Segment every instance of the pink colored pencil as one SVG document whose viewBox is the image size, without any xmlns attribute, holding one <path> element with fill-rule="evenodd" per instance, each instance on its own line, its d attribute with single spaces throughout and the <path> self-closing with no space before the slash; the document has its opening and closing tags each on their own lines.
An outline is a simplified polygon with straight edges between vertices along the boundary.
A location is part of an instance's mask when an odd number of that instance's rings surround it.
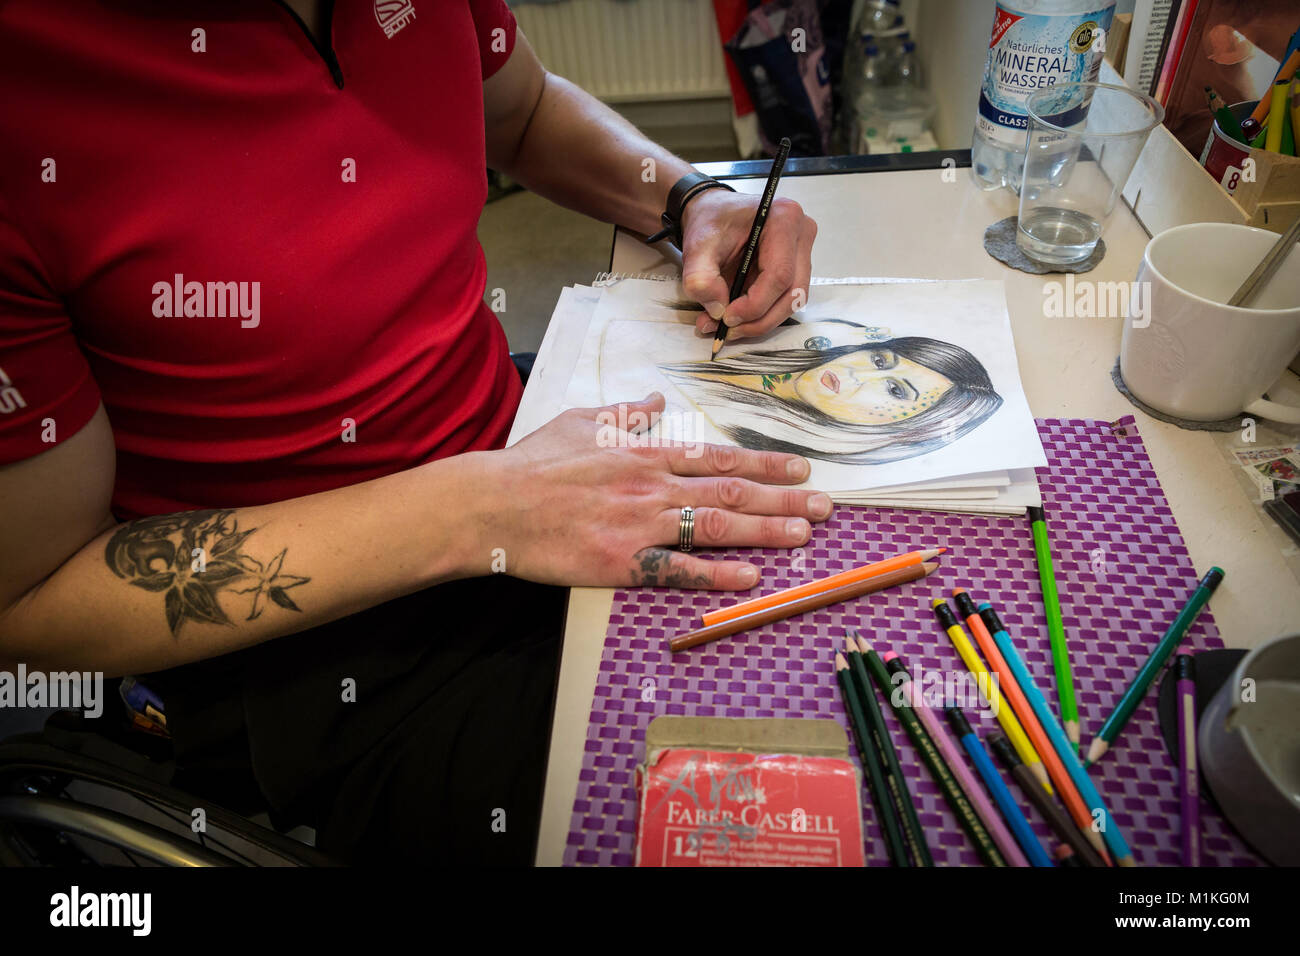
<svg viewBox="0 0 1300 956">
<path fill-rule="evenodd" d="M 1029 862 L 981 786 L 975 779 L 945 727 L 934 712 L 924 703 L 920 689 L 910 678 L 904 660 L 892 651 L 887 651 L 880 655 L 887 666 L 894 660 L 898 661 L 898 670 L 890 666 L 891 672 L 904 674 L 902 687 L 905 696 L 968 798 L 1009 865 L 1019 867 L 1029 867 Z"/>
</svg>

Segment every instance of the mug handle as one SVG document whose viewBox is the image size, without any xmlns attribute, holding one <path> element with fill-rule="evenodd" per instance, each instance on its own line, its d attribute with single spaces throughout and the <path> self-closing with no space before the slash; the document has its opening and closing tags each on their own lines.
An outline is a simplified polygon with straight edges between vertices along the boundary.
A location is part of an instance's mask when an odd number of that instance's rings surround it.
<svg viewBox="0 0 1300 956">
<path fill-rule="evenodd" d="M 1245 407 L 1244 411 L 1249 414 L 1286 424 L 1300 424 L 1300 407 L 1282 404 L 1261 398 L 1250 403 Z"/>
</svg>

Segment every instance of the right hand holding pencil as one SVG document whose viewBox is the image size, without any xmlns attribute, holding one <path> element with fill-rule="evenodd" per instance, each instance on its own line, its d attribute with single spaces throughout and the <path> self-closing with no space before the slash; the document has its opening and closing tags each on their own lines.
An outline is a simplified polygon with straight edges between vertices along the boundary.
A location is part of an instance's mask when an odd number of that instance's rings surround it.
<svg viewBox="0 0 1300 956">
<path fill-rule="evenodd" d="M 700 443 L 689 445 L 652 441 L 643 433 L 664 408 L 663 396 L 655 393 L 639 403 L 567 411 L 507 450 L 475 454 L 476 548 L 483 556 L 502 549 L 506 573 L 533 581 L 571 586 L 650 586 L 742 590 L 758 583 L 758 568 L 738 560 L 711 560 L 677 550 L 681 510 L 685 505 L 694 509 L 694 547 L 795 547 L 808 542 L 812 521 L 826 520 L 832 508 L 828 495 L 782 486 L 802 483 L 809 474 L 808 462 L 800 456 Z"/>
</svg>

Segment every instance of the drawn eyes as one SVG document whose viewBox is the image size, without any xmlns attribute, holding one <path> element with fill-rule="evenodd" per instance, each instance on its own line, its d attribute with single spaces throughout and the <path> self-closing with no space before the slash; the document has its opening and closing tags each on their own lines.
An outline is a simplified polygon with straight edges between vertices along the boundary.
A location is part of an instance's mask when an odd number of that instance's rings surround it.
<svg viewBox="0 0 1300 956">
<path fill-rule="evenodd" d="M 890 396 L 899 401 L 904 401 L 907 397 L 906 392 L 902 384 L 894 380 L 890 380 L 887 384 L 887 391 Z"/>
<path fill-rule="evenodd" d="M 898 365 L 898 360 L 896 355 L 891 352 L 886 350 L 874 351 L 870 353 L 870 360 L 876 370 L 884 370 L 894 368 Z"/>
</svg>

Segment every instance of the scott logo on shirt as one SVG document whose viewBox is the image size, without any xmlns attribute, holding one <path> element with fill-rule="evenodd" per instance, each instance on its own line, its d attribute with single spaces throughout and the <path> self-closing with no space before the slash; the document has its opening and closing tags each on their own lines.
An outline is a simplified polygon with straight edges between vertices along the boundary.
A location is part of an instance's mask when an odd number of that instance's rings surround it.
<svg viewBox="0 0 1300 956">
<path fill-rule="evenodd" d="M 374 0 L 374 11 L 376 19 L 386 36 L 390 39 L 416 17 L 411 0 Z"/>
<path fill-rule="evenodd" d="M 185 281 L 183 274 L 177 273 L 172 282 L 161 281 L 154 284 L 152 290 L 154 296 L 153 315 L 160 318 L 183 317 L 240 317 L 242 328 L 256 328 L 260 323 L 260 281 L 212 282 Z"/>
<path fill-rule="evenodd" d="M 0 367 L 0 414 L 9 414 L 19 408 L 26 407 L 26 403 L 19 391 L 12 383 L 4 370 Z"/>
</svg>

